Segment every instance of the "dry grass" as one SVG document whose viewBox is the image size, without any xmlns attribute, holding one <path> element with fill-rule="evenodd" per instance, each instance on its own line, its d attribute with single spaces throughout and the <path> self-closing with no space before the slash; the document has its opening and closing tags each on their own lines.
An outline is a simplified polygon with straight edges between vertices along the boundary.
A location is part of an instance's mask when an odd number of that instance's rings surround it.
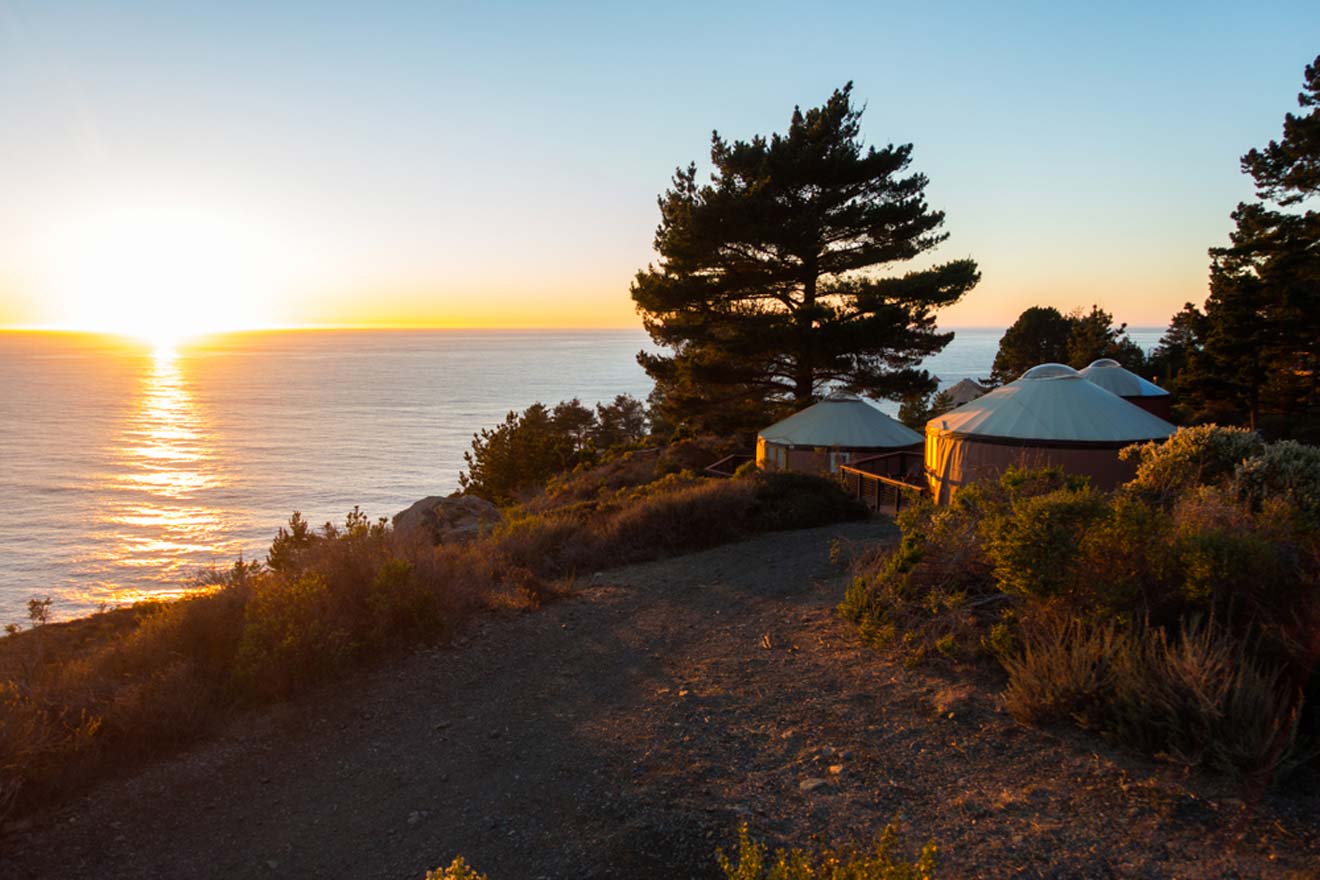
<svg viewBox="0 0 1320 880">
<path fill-rule="evenodd" d="M 177 601 L 153 603 L 68 624 L 45 624 L 0 640 L 0 817 L 62 797 L 95 777 L 176 748 L 203 735 L 245 707 L 274 701 L 420 644 L 445 640 L 470 613 L 485 607 L 535 607 L 559 590 L 558 580 L 573 573 L 709 547 L 768 529 L 820 524 L 822 517 L 849 518 L 860 512 L 836 486 L 820 480 L 793 485 L 791 493 L 777 477 L 716 481 L 675 474 L 644 485 L 601 483 L 596 501 L 535 513 L 522 511 L 496 532 L 472 544 L 432 546 L 393 533 L 383 522 L 371 523 L 356 509 L 342 526 L 313 531 L 296 516 L 273 543 L 268 565 L 243 564 L 208 577 L 206 590 Z"/>
<path fill-rule="evenodd" d="M 1240 637 L 1212 621 L 1186 625 L 1172 636 L 1159 628 L 1126 628 L 1113 621 L 1086 621 L 1053 617 L 1024 630 L 1022 651 L 1003 658 L 1009 678 L 1004 697 L 1007 708 L 1020 720 L 1035 722 L 1067 718 L 1141 748 L 1179 762 L 1269 780 L 1286 775 L 1314 754 L 1297 737 L 1303 697 L 1285 679 L 1281 668 L 1260 661 Z"/>
</svg>

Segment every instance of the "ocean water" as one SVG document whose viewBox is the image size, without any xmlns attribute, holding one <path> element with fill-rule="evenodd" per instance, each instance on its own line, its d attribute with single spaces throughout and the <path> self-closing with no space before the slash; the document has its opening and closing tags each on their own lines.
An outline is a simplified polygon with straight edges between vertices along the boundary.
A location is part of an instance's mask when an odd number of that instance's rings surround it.
<svg viewBox="0 0 1320 880">
<path fill-rule="evenodd" d="M 11 506 L 0 522 L 0 623 L 24 620 L 27 599 L 50 596 L 55 619 L 80 615 L 101 607 L 184 590 L 200 568 L 227 565 L 240 556 L 262 558 L 276 529 L 296 509 L 314 523 L 341 519 L 356 504 L 372 517 L 391 516 L 422 496 L 452 492 L 473 433 L 538 400 L 549 404 L 576 396 L 589 405 L 625 392 L 644 399 L 651 385 L 633 357 L 650 342 L 642 331 L 308 331 L 227 335 L 162 352 L 111 337 L 77 334 L 0 333 L 0 494 Z M 964 329 L 946 350 L 925 365 L 946 385 L 989 374 L 1001 329 Z M 1138 344 L 1153 346 L 1161 330 L 1133 331 Z"/>
</svg>

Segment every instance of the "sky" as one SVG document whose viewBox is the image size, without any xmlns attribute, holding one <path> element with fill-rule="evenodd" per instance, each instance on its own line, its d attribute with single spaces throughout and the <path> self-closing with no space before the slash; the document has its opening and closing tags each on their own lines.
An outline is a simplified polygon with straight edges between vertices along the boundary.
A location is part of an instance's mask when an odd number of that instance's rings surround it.
<svg viewBox="0 0 1320 880">
<path fill-rule="evenodd" d="M 971 256 L 983 269 L 982 284 L 939 318 L 946 326 L 1005 326 L 1028 305 L 1103 306 L 1133 326 L 1161 326 L 1185 302 L 1205 299 L 1209 247 L 1226 242 L 1233 206 L 1253 194 L 1237 158 L 1279 134 L 1284 113 L 1295 109 L 1304 66 L 1320 52 L 1320 19 L 1311 3 L 657 4 L 0 2 L 0 325 L 177 331 L 306 325 L 481 327 L 637 327 L 628 287 L 634 273 L 651 261 L 657 199 L 677 166 L 695 160 L 706 171 L 711 129 L 733 139 L 784 130 L 795 105 L 814 106 L 851 79 L 869 144 L 914 143 L 915 167 L 929 176 L 928 201 L 946 214 L 947 239 L 930 261 Z"/>
</svg>

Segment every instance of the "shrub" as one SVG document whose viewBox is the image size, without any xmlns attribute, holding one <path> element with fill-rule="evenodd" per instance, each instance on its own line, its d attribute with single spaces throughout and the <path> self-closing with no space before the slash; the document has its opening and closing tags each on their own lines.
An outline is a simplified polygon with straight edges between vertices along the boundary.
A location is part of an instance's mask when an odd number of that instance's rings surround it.
<svg viewBox="0 0 1320 880">
<path fill-rule="evenodd" d="M 1088 488 L 1060 488 L 1042 495 L 1015 498 L 1008 512 L 986 519 L 982 525 L 986 552 L 993 565 L 999 588 L 1005 592 L 1038 598 L 1047 598 L 1067 592 L 1077 580 L 1076 566 L 1080 555 L 1079 550 L 1087 532 L 1107 511 L 1102 494 Z"/>
<path fill-rule="evenodd" d="M 242 638 L 239 647 L 237 669 L 238 676 L 256 689 L 282 696 L 298 685 L 312 682 L 335 670 L 347 660 L 351 647 L 349 633 L 338 624 L 334 601 L 324 577 L 319 573 L 307 572 L 291 580 L 268 578 L 258 585 L 247 605 Z"/>
<path fill-rule="evenodd" d="M 1190 763 L 1278 778 L 1316 754 L 1307 744 L 1320 739 L 1320 640 L 1320 532 L 1309 509 L 1316 455 L 1293 444 L 1266 445 L 1251 432 L 1211 427 L 1180 432 L 1164 444 L 1140 446 L 1129 453 L 1141 459 L 1136 479 L 1109 496 L 1057 471 L 1008 471 L 996 482 L 965 487 L 948 506 L 915 508 L 899 518 L 904 537 L 893 554 L 859 563 L 840 610 L 869 642 L 900 645 L 909 662 L 941 654 L 961 659 L 977 653 L 995 656 L 1008 674 L 1004 699 L 1024 721 L 1067 717 L 1140 749 L 1167 753 Z"/>
<path fill-rule="evenodd" d="M 811 527 L 847 520 L 864 518 L 867 514 L 865 506 L 850 496 L 835 482 L 811 475 L 788 472 L 777 473 L 757 472 L 751 478 L 755 487 L 754 502 L 750 512 L 758 530 L 769 531 Z"/>
<path fill-rule="evenodd" d="M 1021 631 L 1019 648 L 1000 657 L 1009 679 L 1004 692 L 1005 705 L 1014 717 L 1027 722 L 1061 719 L 1072 719 L 1084 725 L 1094 725 L 1106 701 L 1112 697 L 1118 658 L 1129 651 L 1128 638 L 1114 621 L 1087 622 L 1067 617 L 1056 610 L 1041 612 Z"/>
<path fill-rule="evenodd" d="M 1305 445 L 1289 440 L 1268 444 L 1262 451 L 1238 463 L 1234 476 L 1239 493 L 1253 504 L 1258 506 L 1272 499 L 1281 501 L 1299 510 L 1314 527 L 1320 519 L 1320 447 Z"/>
<path fill-rule="evenodd" d="M 1172 756 L 1183 762 L 1272 778 L 1284 775 L 1302 760 L 1304 748 L 1298 742 L 1301 696 L 1287 685 L 1282 670 L 1258 659 L 1249 642 L 1211 621 L 1203 623 L 1186 623 L 1172 636 L 1163 629 L 1147 629 L 1128 644 L 1116 681 L 1116 692 L 1108 709 L 1110 729 L 1123 741 Z"/>
<path fill-rule="evenodd" d="M 1196 486 L 1213 485 L 1233 475 L 1239 464 L 1260 454 L 1266 446 L 1260 435 L 1246 429 L 1204 425 L 1190 428 L 1181 428 L 1165 441 L 1135 445 L 1122 450 L 1121 458 L 1138 463 L 1135 478 L 1126 485 L 1127 489 L 1148 495 L 1162 502 L 1169 502 Z"/>
<path fill-rule="evenodd" d="M 1248 642 L 1215 622 L 1185 624 L 1172 635 L 1162 628 L 1142 626 L 1129 631 L 1113 620 L 1090 621 L 1045 615 L 1023 629 L 1021 648 L 1002 657 L 1008 676 L 1004 704 L 1017 719 L 1033 722 L 1068 718 L 1145 751 L 1164 754 L 1185 763 L 1271 779 L 1284 776 L 1311 755 L 1298 736 L 1302 705 L 1299 693 L 1287 683 L 1283 670 L 1258 658 Z"/>
<path fill-rule="evenodd" d="M 899 832 L 897 823 L 890 823 L 870 848 L 848 847 L 811 852 L 800 849 L 769 851 L 766 845 L 752 839 L 746 825 L 739 827 L 738 850 L 732 859 L 720 851 L 716 857 L 726 880 L 928 880 L 935 877 L 937 847 L 932 841 L 923 847 L 915 861 L 908 861 L 899 851 Z"/>
</svg>

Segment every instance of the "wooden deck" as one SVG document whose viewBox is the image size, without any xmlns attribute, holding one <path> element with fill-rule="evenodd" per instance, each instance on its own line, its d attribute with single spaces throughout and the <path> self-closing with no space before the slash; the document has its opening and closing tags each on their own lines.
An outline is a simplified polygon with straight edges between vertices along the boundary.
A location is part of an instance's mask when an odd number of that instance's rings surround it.
<svg viewBox="0 0 1320 880">
<path fill-rule="evenodd" d="M 906 479 L 907 470 L 894 466 L 903 464 L 903 459 L 896 457 L 909 455 L 909 453 L 897 453 L 892 456 L 879 456 L 854 463 L 866 467 L 841 465 L 838 470 L 838 482 L 851 496 L 860 500 L 873 512 L 895 516 L 908 504 L 928 493 L 927 486 Z M 893 475 L 873 472 L 873 470 L 890 470 Z"/>
</svg>

